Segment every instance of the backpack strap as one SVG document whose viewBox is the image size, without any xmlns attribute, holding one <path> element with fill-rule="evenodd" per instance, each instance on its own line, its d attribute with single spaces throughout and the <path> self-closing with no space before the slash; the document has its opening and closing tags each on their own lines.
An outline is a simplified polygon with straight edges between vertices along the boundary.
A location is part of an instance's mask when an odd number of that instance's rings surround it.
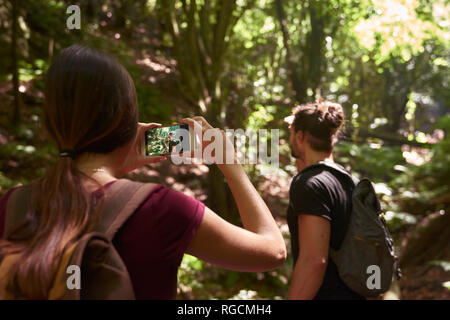
<svg viewBox="0 0 450 320">
<path fill-rule="evenodd" d="M 120 179 L 113 183 L 105 192 L 105 201 L 101 220 L 95 228 L 95 231 L 103 233 L 110 242 L 119 229 L 142 203 L 146 199 L 150 192 L 155 186 L 154 184 L 144 183 L 137 182 L 125 179 Z"/>
<path fill-rule="evenodd" d="M 350 182 L 351 187 L 349 195 L 350 209 L 349 207 L 350 214 L 350 218 L 353 208 L 353 193 L 355 189 L 359 182 L 359 180 L 353 176 L 342 167 L 333 162 L 323 161 L 314 164 L 307 167 L 301 171 L 302 173 L 310 170 L 314 168 L 326 168 L 330 170 L 328 171 L 336 172 L 342 176 L 343 174 Z M 336 259 L 337 253 L 343 243 L 345 235 L 338 249 L 336 250 L 329 246 L 329 254 L 331 259 L 336 263 Z M 346 227 L 345 236 L 348 232 L 350 224 L 350 220 L 349 220 Z"/>
<path fill-rule="evenodd" d="M 338 172 L 343 175 L 349 178 L 350 178 L 354 188 L 359 182 L 359 180 L 352 175 L 343 168 L 335 163 L 330 162 L 326 161 L 321 161 L 319 162 L 311 165 L 305 168 L 301 171 L 302 173 L 310 170 L 316 168 L 321 168 L 325 167 L 330 169 L 335 172 Z"/>
<path fill-rule="evenodd" d="M 110 186 L 105 192 L 105 201 L 100 222 L 94 229 L 98 232 L 104 233 L 109 240 L 112 240 L 115 234 L 118 230 L 133 213 L 146 198 L 151 190 L 154 188 L 154 184 L 142 183 L 124 179 L 119 179 Z M 32 189 L 31 185 L 27 185 L 14 190 L 8 198 L 6 212 L 4 233 L 3 238 L 8 239 L 10 235 L 25 223 L 29 212 L 31 208 L 31 201 Z M 28 235 L 20 235 L 20 238 L 25 237 Z"/>
</svg>

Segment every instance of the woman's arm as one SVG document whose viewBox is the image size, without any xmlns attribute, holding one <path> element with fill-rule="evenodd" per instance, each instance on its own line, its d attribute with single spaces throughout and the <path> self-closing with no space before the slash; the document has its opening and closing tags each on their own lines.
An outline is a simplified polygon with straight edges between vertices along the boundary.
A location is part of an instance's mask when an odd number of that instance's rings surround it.
<svg viewBox="0 0 450 320">
<path fill-rule="evenodd" d="M 265 271 L 279 267 L 284 263 L 286 256 L 286 246 L 281 233 L 271 213 L 265 203 L 249 180 L 241 165 L 237 164 L 217 164 L 227 181 L 237 205 L 244 228 L 236 226 L 224 220 L 210 209 L 206 207 L 202 222 L 200 226 L 187 249 L 187 253 L 223 268 L 241 271 Z M 203 118 L 185 119 L 188 124 L 193 125 L 192 120 L 198 120 L 207 123 Z M 227 140 L 224 134 L 223 138 Z M 229 142 L 225 141 L 224 145 Z"/>
</svg>

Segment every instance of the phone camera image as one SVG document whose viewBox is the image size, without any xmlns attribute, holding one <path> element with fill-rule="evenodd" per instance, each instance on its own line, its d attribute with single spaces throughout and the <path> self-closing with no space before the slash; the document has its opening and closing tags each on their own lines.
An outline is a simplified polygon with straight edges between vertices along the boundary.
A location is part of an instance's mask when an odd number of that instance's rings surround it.
<svg viewBox="0 0 450 320">
<path fill-rule="evenodd" d="M 177 125 L 160 127 L 148 130 L 145 132 L 146 152 L 146 156 L 163 155 L 169 155 L 175 153 L 177 154 L 191 150 L 190 149 L 189 126 L 185 124 L 180 124 L 182 125 Z"/>
</svg>

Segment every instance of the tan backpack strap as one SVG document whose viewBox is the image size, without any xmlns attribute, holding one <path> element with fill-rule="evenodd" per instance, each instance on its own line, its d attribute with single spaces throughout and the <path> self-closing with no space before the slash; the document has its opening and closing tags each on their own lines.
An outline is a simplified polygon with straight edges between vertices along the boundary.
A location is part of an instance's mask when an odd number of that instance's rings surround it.
<svg viewBox="0 0 450 320">
<path fill-rule="evenodd" d="M 105 201 L 101 222 L 96 226 L 95 230 L 103 233 L 106 235 L 107 239 L 111 241 L 118 230 L 123 225 L 139 206 L 147 197 L 155 185 L 152 184 L 136 182 L 124 179 L 120 179 L 107 189 L 105 193 Z"/>
<path fill-rule="evenodd" d="M 112 240 L 116 232 L 146 198 L 155 185 L 137 182 L 125 179 L 120 179 L 112 184 L 105 192 L 105 206 L 102 213 L 102 219 L 95 229 L 95 230 L 106 234 L 109 240 Z M 31 207 L 31 197 L 32 189 L 31 185 L 27 185 L 14 190 L 9 197 L 7 202 L 4 233 L 3 238 L 7 240 L 15 230 L 27 222 L 27 215 Z"/>
<path fill-rule="evenodd" d="M 12 192 L 9 197 L 7 201 L 4 231 L 3 236 L 4 239 L 8 239 L 15 230 L 24 224 L 27 220 L 27 215 L 30 209 L 31 205 L 31 197 L 32 189 L 30 185 L 20 187 Z"/>
</svg>

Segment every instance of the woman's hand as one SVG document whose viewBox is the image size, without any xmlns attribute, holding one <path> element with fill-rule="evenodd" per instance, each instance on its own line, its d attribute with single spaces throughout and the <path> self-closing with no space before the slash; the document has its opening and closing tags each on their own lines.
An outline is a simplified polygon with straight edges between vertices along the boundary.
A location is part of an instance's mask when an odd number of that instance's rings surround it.
<svg viewBox="0 0 450 320">
<path fill-rule="evenodd" d="M 235 164 L 237 161 L 233 144 L 227 137 L 225 131 L 217 128 L 213 128 L 202 116 L 198 116 L 191 118 L 184 118 L 183 122 L 189 125 L 190 131 L 197 135 L 194 141 L 201 140 L 201 160 L 219 165 L 226 164 Z M 215 143 L 221 149 L 209 145 Z M 195 156 L 194 150 L 191 150 L 191 157 Z M 220 139 L 220 141 L 216 141 L 216 139 Z M 214 150 L 214 152 L 210 151 Z"/>
<path fill-rule="evenodd" d="M 145 156 L 145 131 L 161 126 L 161 124 L 155 123 L 138 123 L 138 127 L 136 136 L 132 144 L 127 147 L 126 156 L 122 163 L 119 166 L 119 171 L 121 175 L 123 175 L 145 165 L 161 161 L 167 158 L 164 156 Z"/>
</svg>

